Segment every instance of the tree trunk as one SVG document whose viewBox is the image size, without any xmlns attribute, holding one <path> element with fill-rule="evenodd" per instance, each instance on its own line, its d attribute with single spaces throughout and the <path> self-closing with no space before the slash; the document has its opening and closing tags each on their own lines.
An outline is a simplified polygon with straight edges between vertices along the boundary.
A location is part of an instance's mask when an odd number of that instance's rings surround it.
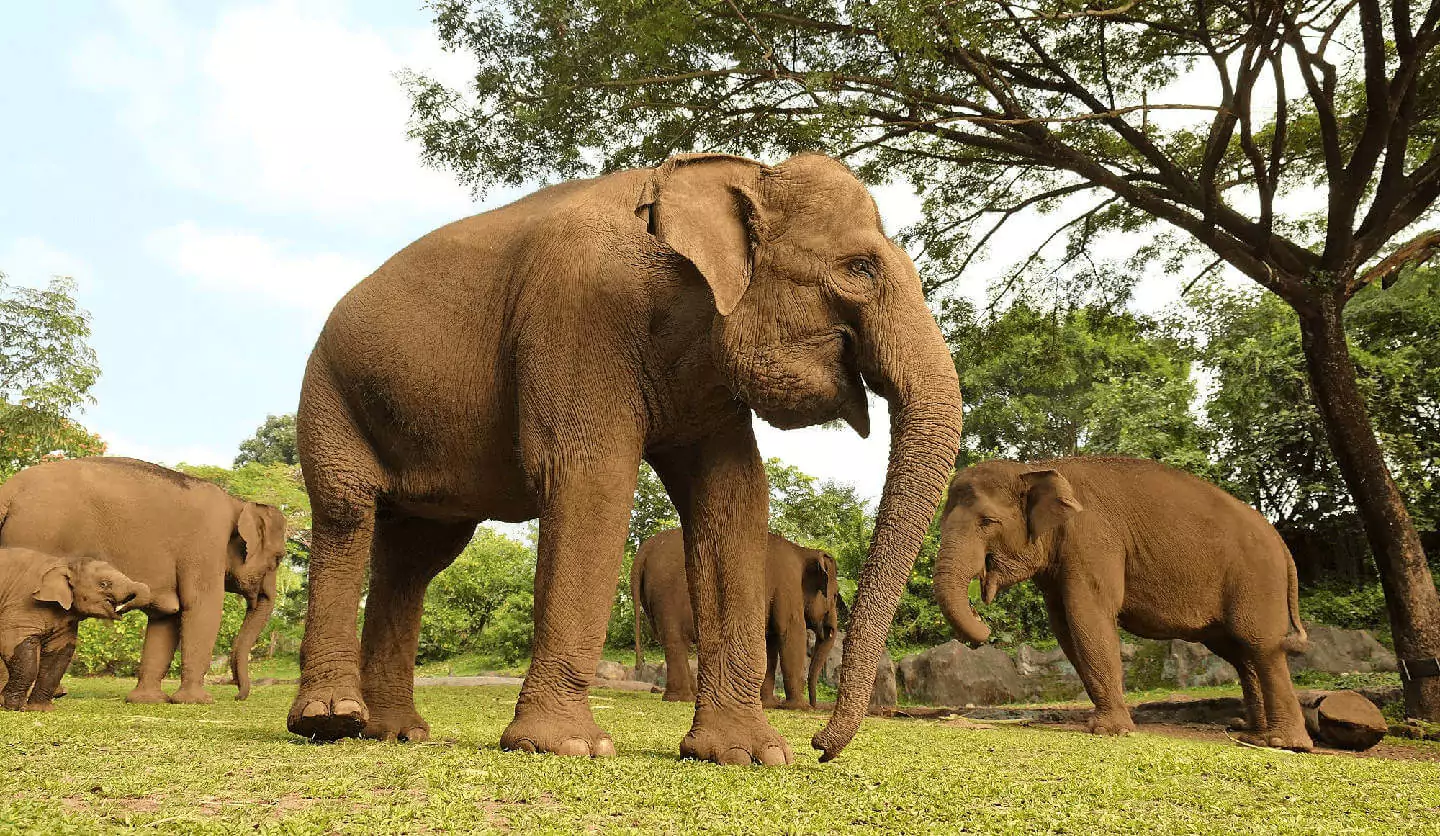
<svg viewBox="0 0 1440 836">
<path fill-rule="evenodd" d="M 1386 463 L 1357 384 L 1356 369 L 1348 349 L 1342 318 L 1343 300 L 1338 294 L 1318 294 L 1311 304 L 1297 308 L 1309 378 L 1331 450 L 1362 519 L 1369 544 L 1374 555 L 1387 603 L 1397 656 L 1403 660 L 1440 657 L 1440 602 L 1420 539 Z M 1440 676 L 1403 681 L 1407 715 L 1429 720 L 1440 720 Z"/>
</svg>

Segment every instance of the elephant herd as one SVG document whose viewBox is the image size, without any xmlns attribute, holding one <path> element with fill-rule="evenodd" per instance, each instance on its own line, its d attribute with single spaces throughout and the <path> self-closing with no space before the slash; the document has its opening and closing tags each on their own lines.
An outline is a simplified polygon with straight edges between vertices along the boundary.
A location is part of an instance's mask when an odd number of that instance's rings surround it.
<svg viewBox="0 0 1440 836">
<path fill-rule="evenodd" d="M 868 435 L 870 391 L 887 401 L 893 435 L 871 546 L 849 613 L 836 708 L 812 743 L 829 761 L 857 734 L 899 598 L 956 461 L 962 420 L 957 372 L 908 255 L 885 235 L 874 199 L 843 163 L 810 153 L 770 166 L 734 156 L 694 153 L 657 166 L 561 184 L 427 234 L 395 255 L 336 304 L 307 363 L 297 416 L 298 451 L 314 515 L 300 684 L 286 724 L 303 738 L 425 741 L 430 728 L 413 703 L 414 669 L 424 591 L 459 554 L 480 522 L 539 519 L 532 660 L 501 745 L 508 750 L 610 756 L 616 744 L 594 720 L 587 695 L 603 645 L 641 461 L 654 467 L 677 509 L 682 529 L 654 537 L 638 553 L 631 588 L 667 653 L 667 696 L 695 702 L 681 755 L 727 764 L 790 764 L 794 752 L 765 717 L 779 669 L 790 708 L 813 702 L 817 667 L 836 638 L 840 608 L 835 559 L 769 534 L 767 481 L 752 425 L 754 414 L 782 430 L 841 420 Z M 993 461 L 955 473 L 945 508 L 934 588 L 958 635 L 975 643 L 989 636 L 969 605 L 968 588 L 978 578 L 984 599 L 1028 577 L 1042 589 L 1055 632 L 1097 706 L 1092 731 L 1117 734 L 1132 727 L 1120 691 L 1118 625 L 1144 636 L 1201 640 L 1240 670 L 1253 739 L 1270 746 L 1309 748 L 1283 652 L 1305 641 L 1295 610 L 1295 570 L 1280 539 L 1259 514 L 1206 483 L 1149 461 L 1079 458 L 1038 464 Z M 74 647 L 75 620 L 140 607 L 150 616 L 135 700 L 162 700 L 158 683 L 179 643 L 184 673 L 173 701 L 208 701 L 201 685 L 227 588 L 251 604 L 231 657 L 243 696 L 249 648 L 274 605 L 274 573 L 284 548 L 284 519 L 275 508 L 237 501 L 199 480 L 130 459 L 98 459 L 39 464 L 0 488 L 0 649 L 12 674 L 4 698 L 44 708 Z M 808 675 L 803 661 L 806 628 L 818 636 Z M 692 682 L 685 653 L 698 644 L 698 674 Z"/>
</svg>

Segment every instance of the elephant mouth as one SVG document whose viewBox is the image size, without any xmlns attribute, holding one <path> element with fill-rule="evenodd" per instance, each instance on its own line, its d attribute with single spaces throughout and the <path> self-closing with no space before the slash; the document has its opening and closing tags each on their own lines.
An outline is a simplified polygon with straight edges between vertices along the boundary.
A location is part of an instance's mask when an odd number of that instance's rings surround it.
<svg viewBox="0 0 1440 836">
<path fill-rule="evenodd" d="M 123 614 L 137 607 L 139 603 L 139 599 L 137 593 L 132 592 L 127 594 L 122 598 L 116 599 L 111 602 L 111 607 L 112 613 L 118 616 Z"/>
<path fill-rule="evenodd" d="M 748 387 L 747 400 L 761 418 L 779 429 L 794 429 L 842 419 L 864 439 L 870 434 L 870 424 L 865 384 L 860 371 L 856 339 L 848 328 L 820 336 L 809 343 L 798 364 L 787 362 L 766 365 L 760 379 L 785 379 L 798 386 L 788 388 L 782 401 L 769 396 L 763 387 Z"/>
</svg>

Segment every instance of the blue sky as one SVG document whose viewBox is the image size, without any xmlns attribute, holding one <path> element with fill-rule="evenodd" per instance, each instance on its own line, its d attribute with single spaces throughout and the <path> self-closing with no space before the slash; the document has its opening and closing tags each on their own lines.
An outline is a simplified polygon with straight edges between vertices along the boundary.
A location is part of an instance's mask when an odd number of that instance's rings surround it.
<svg viewBox="0 0 1440 836">
<path fill-rule="evenodd" d="M 0 268 L 12 282 L 38 286 L 53 274 L 72 275 L 80 284 L 80 303 L 91 312 L 103 376 L 81 421 L 108 441 L 111 453 L 159 461 L 226 464 L 268 413 L 293 412 L 306 357 L 333 301 L 402 246 L 438 226 L 482 209 L 449 175 L 424 168 L 405 134 L 408 104 L 392 74 L 406 66 L 461 80 L 468 63 L 440 51 L 427 15 L 416 3 L 263 0 L 206 4 L 144 0 L 10 4 L 0 15 L 0 180 Z M 879 494 L 888 444 L 885 404 L 873 403 L 873 436 L 864 442 L 847 430 L 760 431 L 762 449 L 819 476 L 853 482 L 868 496 Z M 904 188 L 881 190 L 882 209 L 892 230 L 916 217 L 916 201 Z M 506 202 L 525 190 L 492 195 L 486 206 Z"/>
</svg>

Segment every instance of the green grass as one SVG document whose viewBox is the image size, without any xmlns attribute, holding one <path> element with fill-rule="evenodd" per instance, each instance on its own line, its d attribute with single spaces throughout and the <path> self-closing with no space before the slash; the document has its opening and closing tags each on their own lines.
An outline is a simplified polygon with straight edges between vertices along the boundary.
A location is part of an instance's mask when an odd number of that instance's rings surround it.
<svg viewBox="0 0 1440 836">
<path fill-rule="evenodd" d="M 689 725 L 691 706 L 661 702 L 654 696 L 601 691 L 592 698 L 598 720 L 615 734 L 621 755 L 598 762 L 500 752 L 495 742 L 513 710 L 514 688 L 424 688 L 417 699 L 434 726 L 434 743 L 413 745 L 352 741 L 318 746 L 286 734 L 283 721 L 294 687 L 259 687 L 247 703 L 232 702 L 233 689 L 216 686 L 214 706 L 129 706 L 122 702 L 126 680 L 77 679 L 54 714 L 0 713 L 0 832 L 61 834 L 147 830 L 190 833 L 464 832 L 469 831 L 807 832 L 1174 833 L 1440 833 L 1440 764 L 1284 753 L 1140 734 L 1117 739 L 1027 728 L 962 729 L 937 722 L 870 720 L 838 761 L 821 766 L 807 741 L 825 720 L 821 714 L 772 712 L 771 719 L 796 747 L 797 763 L 790 768 L 726 768 L 677 760 L 677 743 Z"/>
</svg>

